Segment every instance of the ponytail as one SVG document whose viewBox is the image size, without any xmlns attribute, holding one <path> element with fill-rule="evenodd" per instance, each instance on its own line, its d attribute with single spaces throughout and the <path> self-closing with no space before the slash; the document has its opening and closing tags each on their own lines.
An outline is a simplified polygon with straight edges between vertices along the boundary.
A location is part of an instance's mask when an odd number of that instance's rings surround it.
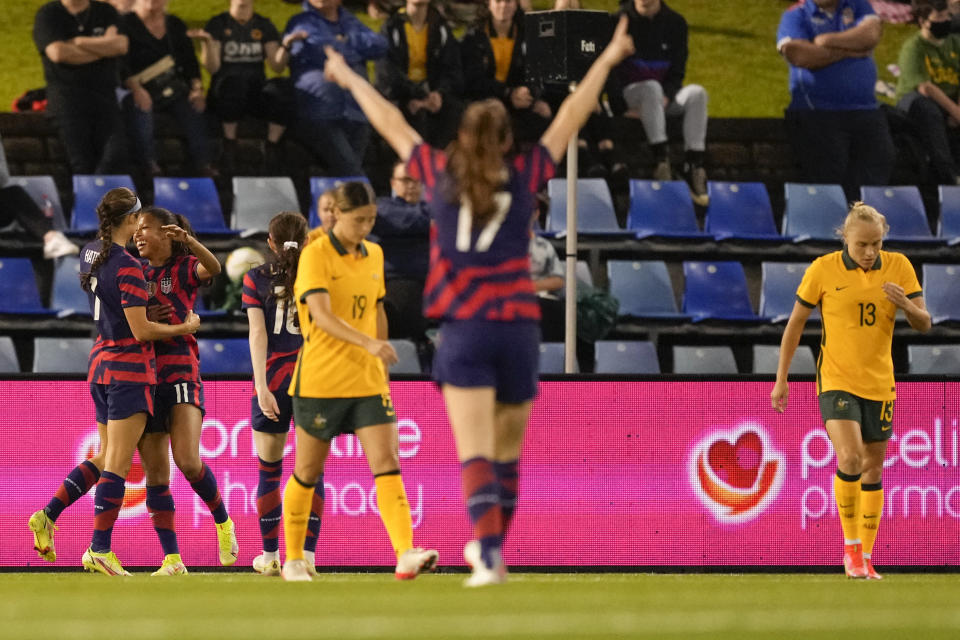
<svg viewBox="0 0 960 640">
<path fill-rule="evenodd" d="M 99 222 L 98 231 L 98 238 L 100 242 L 100 250 L 92 262 L 89 271 L 79 273 L 81 288 L 86 291 L 91 291 L 91 280 L 96 272 L 108 258 L 113 244 L 113 234 L 114 228 L 120 225 L 129 214 L 135 213 L 140 210 L 140 202 L 137 196 L 129 189 L 122 186 L 108 191 L 103 197 L 99 203 L 96 210 Z"/>
<path fill-rule="evenodd" d="M 285 211 L 273 217 L 269 224 L 269 235 L 276 247 L 276 258 L 272 268 L 272 285 L 269 295 L 283 301 L 289 301 L 293 299 L 293 289 L 296 278 L 300 254 L 306 241 L 307 231 L 307 221 L 300 213 Z M 281 294 L 276 293 L 279 288 L 283 288 Z"/>
<path fill-rule="evenodd" d="M 453 184 L 448 186 L 447 200 L 451 202 L 460 202 L 471 207 L 474 227 L 481 227 L 487 224 L 496 212 L 494 196 L 503 186 L 506 179 L 506 168 L 504 162 L 504 148 L 511 140 L 512 136 L 506 109 L 498 99 L 487 99 L 470 105 L 463 116 L 457 138 L 448 148 L 447 170 L 453 178 Z"/>
</svg>

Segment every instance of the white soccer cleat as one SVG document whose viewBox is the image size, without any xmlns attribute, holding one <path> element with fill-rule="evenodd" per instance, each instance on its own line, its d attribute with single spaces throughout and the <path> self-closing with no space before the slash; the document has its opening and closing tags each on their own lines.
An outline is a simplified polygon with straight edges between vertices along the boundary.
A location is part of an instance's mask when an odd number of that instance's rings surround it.
<svg viewBox="0 0 960 640">
<path fill-rule="evenodd" d="M 254 558 L 252 564 L 253 571 L 265 576 L 279 576 L 281 573 L 281 565 L 277 554 L 273 553 L 263 552 Z"/>
<path fill-rule="evenodd" d="M 304 559 L 307 565 L 307 570 L 311 577 L 316 577 L 318 574 L 315 564 L 315 552 L 311 551 L 304 550 Z"/>
<path fill-rule="evenodd" d="M 435 572 L 439 556 L 437 551 L 432 549 L 412 548 L 405 551 L 399 558 L 396 566 L 395 575 L 396 579 L 401 580 L 409 580 L 414 578 L 423 573 Z"/>
<path fill-rule="evenodd" d="M 507 570 L 498 551 L 496 555 L 497 562 L 491 567 L 487 567 L 481 556 L 481 547 L 479 541 L 472 540 L 464 546 L 464 558 L 466 562 L 473 570 L 471 576 L 464 581 L 464 587 L 478 587 L 505 583 L 507 579 Z"/>
<path fill-rule="evenodd" d="M 313 581 L 309 573 L 306 561 L 302 559 L 294 559 L 288 560 L 284 563 L 281 573 L 282 578 L 286 581 Z"/>
</svg>

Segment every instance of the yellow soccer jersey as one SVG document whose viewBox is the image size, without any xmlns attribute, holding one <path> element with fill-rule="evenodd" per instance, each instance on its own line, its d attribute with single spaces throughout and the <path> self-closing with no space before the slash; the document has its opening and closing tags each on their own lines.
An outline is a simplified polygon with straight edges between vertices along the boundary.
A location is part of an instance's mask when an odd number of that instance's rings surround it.
<svg viewBox="0 0 960 640">
<path fill-rule="evenodd" d="M 304 248 L 301 254 L 294 289 L 301 331 L 304 341 L 298 357 L 289 392 L 291 396 L 318 398 L 344 398 L 377 395 L 389 389 L 383 362 L 363 348 L 333 337 L 316 326 L 311 318 L 304 296 L 313 292 L 324 291 L 330 295 L 332 313 L 357 330 L 372 337 L 377 337 L 377 304 L 385 295 L 383 252 L 379 245 L 365 240 L 361 246 L 361 256 L 349 253 L 332 233 L 322 235 Z"/>
<path fill-rule="evenodd" d="M 873 267 L 867 272 L 857 266 L 844 249 L 818 258 L 808 267 L 797 292 L 798 302 L 810 308 L 820 305 L 822 318 L 821 350 L 817 365 L 818 393 L 840 389 L 869 400 L 887 401 L 895 399 L 891 346 L 897 307 L 887 299 L 881 287 L 884 282 L 898 283 L 910 299 L 923 294 L 913 267 L 903 254 L 881 251 Z"/>
<path fill-rule="evenodd" d="M 406 22 L 404 25 L 408 49 L 408 78 L 413 82 L 419 83 L 427 80 L 427 69 L 428 27 L 424 26 L 420 31 L 415 30 L 413 26 L 410 22 Z"/>
</svg>

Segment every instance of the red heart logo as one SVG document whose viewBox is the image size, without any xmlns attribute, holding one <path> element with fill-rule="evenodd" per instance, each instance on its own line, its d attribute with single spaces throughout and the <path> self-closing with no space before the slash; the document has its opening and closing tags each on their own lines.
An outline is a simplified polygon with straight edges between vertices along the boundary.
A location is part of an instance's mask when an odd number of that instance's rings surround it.
<svg viewBox="0 0 960 640">
<path fill-rule="evenodd" d="M 754 486 L 759 472 L 759 467 L 762 461 L 762 443 L 758 434 L 752 431 L 747 431 L 740 436 L 734 444 L 722 439 L 711 444 L 708 450 L 707 461 L 713 474 L 730 486 L 739 489 L 748 489 Z"/>
</svg>

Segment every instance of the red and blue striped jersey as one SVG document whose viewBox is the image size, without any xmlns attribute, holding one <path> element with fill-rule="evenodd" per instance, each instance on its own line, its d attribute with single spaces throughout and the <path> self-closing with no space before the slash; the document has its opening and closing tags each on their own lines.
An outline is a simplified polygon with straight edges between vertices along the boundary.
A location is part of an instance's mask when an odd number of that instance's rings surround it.
<svg viewBox="0 0 960 640">
<path fill-rule="evenodd" d="M 266 379 L 271 392 L 284 391 L 289 388 L 292 374 L 296 364 L 297 355 L 303 343 L 296 306 L 292 301 L 286 301 L 275 296 L 283 294 L 283 286 L 274 287 L 274 263 L 268 263 L 249 270 L 243 279 L 242 300 L 242 309 L 259 308 L 263 309 L 267 333 Z"/>
<path fill-rule="evenodd" d="M 182 324 L 193 309 L 201 282 L 197 274 L 199 260 L 193 255 L 173 256 L 161 266 L 151 266 L 147 260 L 141 259 L 150 297 L 148 305 L 172 305 L 172 313 L 168 320 L 168 324 Z M 195 336 L 191 333 L 155 342 L 158 381 L 162 383 L 171 383 L 181 381 L 200 382 L 198 347 Z"/>
<path fill-rule="evenodd" d="M 452 178 L 446 171 L 446 153 L 421 143 L 413 151 L 407 165 L 410 176 L 423 182 L 432 217 L 430 267 L 424 290 L 424 313 L 427 317 L 451 320 L 539 321 L 540 309 L 530 275 L 529 246 L 532 218 L 536 203 L 535 195 L 542 185 L 554 175 L 555 166 L 546 148 L 539 144 L 527 152 L 507 159 L 508 176 L 503 191 L 496 194 L 497 212 L 488 224 L 481 228 L 472 224 L 470 210 L 459 202 L 449 202 L 446 197 Z"/>
<path fill-rule="evenodd" d="M 135 384 L 156 384 L 156 371 L 153 343 L 135 340 L 123 310 L 128 307 L 146 306 L 148 298 L 147 287 L 140 262 L 119 244 L 113 244 L 108 257 L 92 275 L 88 301 L 99 333 L 90 354 L 87 383 L 106 384 L 126 383 Z M 88 273 L 94 260 L 100 252 L 100 240 L 86 244 L 81 252 L 81 272 Z"/>
</svg>

